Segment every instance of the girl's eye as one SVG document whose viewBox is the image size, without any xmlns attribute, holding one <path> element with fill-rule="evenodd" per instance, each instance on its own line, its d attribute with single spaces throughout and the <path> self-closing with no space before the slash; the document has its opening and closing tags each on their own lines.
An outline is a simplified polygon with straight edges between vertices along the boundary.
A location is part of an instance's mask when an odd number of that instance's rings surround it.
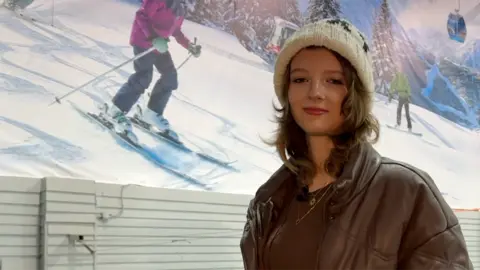
<svg viewBox="0 0 480 270">
<path fill-rule="evenodd" d="M 338 85 L 343 85 L 343 83 L 344 85 L 343 80 L 335 79 L 328 79 L 327 82 Z"/>
<path fill-rule="evenodd" d="M 291 82 L 294 83 L 302 83 L 307 81 L 307 79 L 305 78 L 292 78 Z"/>
</svg>

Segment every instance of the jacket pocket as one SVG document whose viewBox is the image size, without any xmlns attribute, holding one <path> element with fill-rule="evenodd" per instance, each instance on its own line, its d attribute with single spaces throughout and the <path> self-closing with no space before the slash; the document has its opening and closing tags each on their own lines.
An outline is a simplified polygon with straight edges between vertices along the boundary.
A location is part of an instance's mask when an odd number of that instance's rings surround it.
<svg viewBox="0 0 480 270">
<path fill-rule="evenodd" d="M 327 234 L 322 249 L 322 258 L 324 258 L 326 264 L 321 263 L 322 266 L 330 269 L 358 269 L 387 270 L 392 270 L 396 269 L 397 261 L 397 254 L 389 253 L 375 248 L 368 236 L 368 234 L 354 235 L 337 226 L 333 225 Z"/>
</svg>

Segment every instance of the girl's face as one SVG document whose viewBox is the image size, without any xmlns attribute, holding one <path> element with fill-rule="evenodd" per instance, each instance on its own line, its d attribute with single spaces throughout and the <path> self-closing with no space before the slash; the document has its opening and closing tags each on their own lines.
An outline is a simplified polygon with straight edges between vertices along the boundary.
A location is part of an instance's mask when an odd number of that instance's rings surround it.
<svg viewBox="0 0 480 270">
<path fill-rule="evenodd" d="M 347 85 L 343 69 L 341 64 L 334 54 L 327 49 L 323 48 L 316 48 L 314 49 L 303 49 L 292 59 L 290 67 L 288 95 L 288 100 L 293 117 L 298 125 L 304 130 L 307 135 L 314 136 L 326 136 L 335 135 L 339 130 L 344 120 L 344 116 L 342 113 L 342 103 L 347 94 Z"/>
</svg>

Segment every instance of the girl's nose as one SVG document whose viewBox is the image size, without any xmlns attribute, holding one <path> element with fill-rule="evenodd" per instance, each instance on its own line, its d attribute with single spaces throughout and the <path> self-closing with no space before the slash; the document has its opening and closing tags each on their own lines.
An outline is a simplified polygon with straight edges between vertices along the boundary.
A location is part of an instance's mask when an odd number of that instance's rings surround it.
<svg viewBox="0 0 480 270">
<path fill-rule="evenodd" d="M 313 99 L 325 99 L 325 87 L 323 83 L 323 80 L 319 79 L 313 79 L 310 85 L 309 96 L 309 97 Z"/>
</svg>

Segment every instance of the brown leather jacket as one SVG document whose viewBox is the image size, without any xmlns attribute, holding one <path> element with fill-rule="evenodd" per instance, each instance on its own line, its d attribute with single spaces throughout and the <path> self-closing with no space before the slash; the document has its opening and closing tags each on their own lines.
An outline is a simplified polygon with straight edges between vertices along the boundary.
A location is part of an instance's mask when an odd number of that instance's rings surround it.
<svg viewBox="0 0 480 270">
<path fill-rule="evenodd" d="M 333 191 L 326 196 L 324 207 L 325 230 L 319 244 L 317 269 L 334 270 L 360 269 L 364 270 L 389 269 L 434 270 L 457 269 L 474 270 L 468 255 L 464 238 L 458 221 L 454 213 L 445 201 L 431 178 L 424 172 L 412 166 L 382 157 L 376 152 L 370 144 L 363 144 L 356 149 L 347 163 L 341 176 L 333 185 Z M 263 264 L 263 254 L 271 244 L 272 236 L 278 232 L 282 225 L 278 220 L 284 202 L 291 198 L 295 179 L 293 174 L 283 166 L 263 185 L 258 190 L 247 211 L 247 219 L 240 245 L 246 270 L 267 270 Z"/>
</svg>

